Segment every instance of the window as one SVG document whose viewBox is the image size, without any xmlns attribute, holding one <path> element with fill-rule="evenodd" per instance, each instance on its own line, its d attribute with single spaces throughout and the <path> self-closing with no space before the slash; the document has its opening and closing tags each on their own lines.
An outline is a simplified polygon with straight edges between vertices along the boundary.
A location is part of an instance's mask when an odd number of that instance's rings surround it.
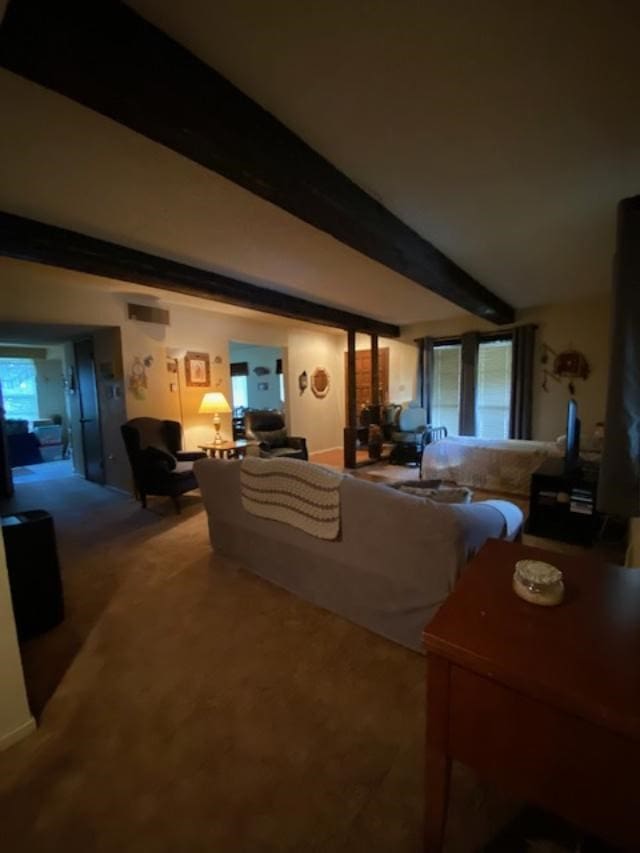
<svg viewBox="0 0 640 853">
<path fill-rule="evenodd" d="M 457 435 L 459 431 L 461 355 L 461 344 L 442 344 L 434 346 L 433 386 L 431 396 L 431 423 L 435 426 L 446 426 L 449 435 Z"/>
<path fill-rule="evenodd" d="M 32 359 L 12 359 L 0 358 L 0 380 L 5 410 L 7 418 L 33 421 L 39 418 L 36 373 L 36 368 Z"/>
<path fill-rule="evenodd" d="M 511 392 L 512 340 L 499 340 L 480 342 L 478 349 L 476 398 L 476 435 L 483 438 L 509 438 L 509 432 Z"/>
<path fill-rule="evenodd" d="M 231 378 L 232 386 L 232 392 L 233 408 L 248 408 L 248 379 L 246 375 L 238 375 Z"/>
<path fill-rule="evenodd" d="M 230 362 L 230 371 L 232 390 L 232 406 L 234 410 L 248 408 L 248 386 L 249 362 Z"/>
</svg>

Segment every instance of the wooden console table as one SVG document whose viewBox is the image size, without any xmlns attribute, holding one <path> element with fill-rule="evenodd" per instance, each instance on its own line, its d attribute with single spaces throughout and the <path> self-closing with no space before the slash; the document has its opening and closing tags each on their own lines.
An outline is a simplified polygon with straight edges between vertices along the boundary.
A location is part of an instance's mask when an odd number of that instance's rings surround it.
<svg viewBox="0 0 640 853">
<path fill-rule="evenodd" d="M 453 592 L 423 633 L 427 654 L 427 705 L 425 850 L 430 853 L 441 851 L 445 826 L 451 759 L 460 760 L 522 799 L 541 805 L 600 837 L 629 850 L 640 850 L 640 570 L 601 566 L 593 557 L 577 558 L 491 539 L 470 563 Z M 565 602 L 556 608 L 539 607 L 520 600 L 511 589 L 514 562 L 525 557 L 553 562 L 565 573 Z"/>
</svg>

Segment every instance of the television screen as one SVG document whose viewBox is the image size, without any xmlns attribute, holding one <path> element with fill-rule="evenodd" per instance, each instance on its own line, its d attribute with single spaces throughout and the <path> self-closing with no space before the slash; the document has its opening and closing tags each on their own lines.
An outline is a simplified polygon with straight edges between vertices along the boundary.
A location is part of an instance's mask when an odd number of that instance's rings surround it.
<svg viewBox="0 0 640 853">
<path fill-rule="evenodd" d="M 580 420 L 577 415 L 577 405 L 575 399 L 570 399 L 568 403 L 567 412 L 566 440 L 565 461 L 565 469 L 568 471 L 576 469 L 580 464 L 580 458 L 579 454 L 580 446 Z"/>
</svg>

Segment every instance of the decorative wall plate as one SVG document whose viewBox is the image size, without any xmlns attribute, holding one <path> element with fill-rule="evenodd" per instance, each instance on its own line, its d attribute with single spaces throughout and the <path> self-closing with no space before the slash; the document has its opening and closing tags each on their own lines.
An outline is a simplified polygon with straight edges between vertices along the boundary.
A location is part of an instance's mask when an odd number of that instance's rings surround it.
<svg viewBox="0 0 640 853">
<path fill-rule="evenodd" d="M 318 367 L 313 372 L 311 378 L 311 389 L 313 394 L 318 398 L 323 398 L 328 394 L 330 386 L 330 377 L 328 371 L 322 367 Z"/>
</svg>

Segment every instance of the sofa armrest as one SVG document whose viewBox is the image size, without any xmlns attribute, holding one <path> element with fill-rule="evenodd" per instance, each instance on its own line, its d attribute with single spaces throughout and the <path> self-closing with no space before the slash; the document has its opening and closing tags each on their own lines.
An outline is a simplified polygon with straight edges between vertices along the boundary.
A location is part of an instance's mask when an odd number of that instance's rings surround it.
<svg viewBox="0 0 640 853">
<path fill-rule="evenodd" d="M 447 504 L 447 510 L 454 513 L 458 519 L 462 536 L 463 558 L 464 563 L 471 559 L 489 538 L 512 540 L 516 538 L 520 531 L 523 519 L 523 515 L 520 509 L 515 505 L 505 501 L 481 501 L 468 504 Z"/>
<path fill-rule="evenodd" d="M 521 534 L 524 518 L 523 513 L 518 506 L 511 502 L 503 500 L 486 500 L 482 503 L 493 507 L 501 513 L 503 517 L 505 525 L 505 529 L 502 538 L 511 541 L 515 540 Z"/>
</svg>

